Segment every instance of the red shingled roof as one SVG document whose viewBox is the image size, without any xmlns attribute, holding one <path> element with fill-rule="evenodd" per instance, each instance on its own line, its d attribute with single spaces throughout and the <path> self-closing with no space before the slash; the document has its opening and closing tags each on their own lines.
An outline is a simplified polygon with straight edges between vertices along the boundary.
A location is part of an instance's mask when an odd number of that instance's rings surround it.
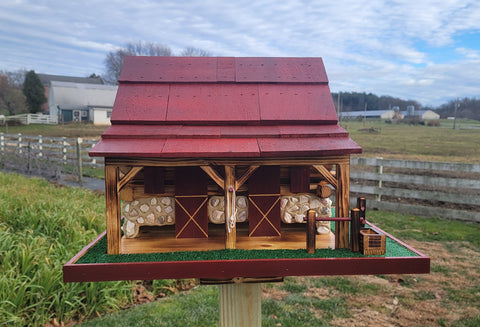
<svg viewBox="0 0 480 327">
<path fill-rule="evenodd" d="M 93 156 L 118 157 L 161 157 L 165 158 L 184 157 L 281 157 L 361 153 L 361 148 L 348 137 L 348 133 L 337 124 L 337 118 L 324 67 L 321 58 L 263 58 L 189 57 L 126 57 L 119 81 L 119 87 L 111 118 L 112 126 L 102 135 L 102 139 L 89 154 Z"/>
</svg>

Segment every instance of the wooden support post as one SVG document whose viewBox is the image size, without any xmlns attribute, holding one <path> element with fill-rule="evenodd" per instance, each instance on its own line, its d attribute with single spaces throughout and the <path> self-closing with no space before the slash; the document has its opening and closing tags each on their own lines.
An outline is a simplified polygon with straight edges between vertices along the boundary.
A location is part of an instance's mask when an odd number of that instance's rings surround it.
<svg viewBox="0 0 480 327">
<path fill-rule="evenodd" d="M 335 209 L 336 217 L 347 217 L 349 214 L 349 177 L 350 167 L 349 162 L 345 164 L 337 164 L 336 167 L 337 187 L 336 190 L 336 207 Z M 340 221 L 335 223 L 335 248 L 349 248 L 349 237 L 348 239 L 349 231 L 349 222 Z"/>
<path fill-rule="evenodd" d="M 355 208 L 351 210 L 350 238 L 350 245 L 352 252 L 359 252 L 360 250 L 359 240 L 360 232 L 360 210 L 357 208 Z"/>
<path fill-rule="evenodd" d="M 220 327 L 261 327 L 261 283 L 240 283 L 238 284 L 231 284 L 219 285 L 219 298 L 220 320 Z"/>
<path fill-rule="evenodd" d="M 76 140 L 76 151 L 77 161 L 78 177 L 78 181 L 80 185 L 83 185 L 83 177 L 82 160 L 82 156 L 81 147 L 83 142 L 82 138 L 78 137 Z"/>
<path fill-rule="evenodd" d="M 383 167 L 381 164 L 377 164 L 376 169 L 376 173 L 378 174 L 378 178 L 375 182 L 375 185 L 377 189 L 381 189 L 382 187 L 382 181 L 381 176 L 383 173 Z M 381 201 L 382 194 L 378 193 L 376 195 L 376 201 Z M 383 157 L 376 157 L 377 161 L 379 161 L 383 160 Z"/>
<path fill-rule="evenodd" d="M 120 204 L 117 187 L 119 178 L 119 170 L 117 166 L 105 165 L 105 186 L 106 208 L 106 219 L 107 241 L 107 254 L 120 254 L 121 225 L 120 216 Z"/>
<path fill-rule="evenodd" d="M 306 242 L 307 252 L 308 253 L 310 254 L 315 253 L 316 245 L 316 214 L 315 210 L 308 210 L 307 213 L 307 222 L 306 226 L 307 232 Z"/>
<path fill-rule="evenodd" d="M 360 211 L 360 220 L 361 218 L 360 226 L 363 227 L 366 225 L 362 222 L 362 220 L 365 221 L 366 213 L 366 199 L 363 197 L 358 197 L 357 200 L 357 207 Z"/>
<path fill-rule="evenodd" d="M 231 165 L 226 165 L 225 168 L 224 189 L 225 195 L 225 229 L 226 227 L 225 245 L 226 249 L 236 249 L 236 217 L 235 210 L 236 206 L 235 197 L 235 166 Z"/>
</svg>

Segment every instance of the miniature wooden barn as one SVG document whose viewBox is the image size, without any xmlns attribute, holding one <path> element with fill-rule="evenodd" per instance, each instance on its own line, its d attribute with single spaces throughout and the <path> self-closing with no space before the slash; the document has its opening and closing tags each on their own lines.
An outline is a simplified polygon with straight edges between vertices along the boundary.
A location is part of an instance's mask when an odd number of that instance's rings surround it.
<svg viewBox="0 0 480 327">
<path fill-rule="evenodd" d="M 248 237 L 281 237 L 286 225 L 311 207 L 319 208 L 322 201 L 319 182 L 328 183 L 335 191 L 335 212 L 338 217 L 349 217 L 349 163 L 351 154 L 360 153 L 361 149 L 338 124 L 325 70 L 321 58 L 126 57 L 120 78 L 118 91 L 111 118 L 112 125 L 103 133 L 101 141 L 91 150 L 90 155 L 105 157 L 108 254 L 116 254 L 129 251 L 121 248 L 121 218 L 126 219 L 123 228 L 126 237 L 138 237 L 140 226 L 164 226 L 167 235 L 183 238 L 209 238 L 221 223 L 225 248 L 236 248 L 237 233 L 248 233 Z M 335 248 L 347 248 L 349 228 L 347 222 L 337 222 L 335 230 Z M 283 212 L 291 201 L 298 203 L 293 214 Z M 154 247 L 148 251 L 162 250 Z"/>
</svg>

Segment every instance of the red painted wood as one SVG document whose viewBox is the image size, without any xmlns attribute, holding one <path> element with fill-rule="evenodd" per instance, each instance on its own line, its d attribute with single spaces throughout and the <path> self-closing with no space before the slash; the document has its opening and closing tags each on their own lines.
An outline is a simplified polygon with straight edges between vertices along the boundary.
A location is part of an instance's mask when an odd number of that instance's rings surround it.
<svg viewBox="0 0 480 327">
<path fill-rule="evenodd" d="M 330 91 L 328 85 L 307 85 L 273 84 L 259 84 L 260 117 L 262 121 L 271 122 L 301 122 L 309 124 L 336 124 L 338 120 Z"/>
<path fill-rule="evenodd" d="M 310 166 L 296 166 L 290 168 L 290 191 L 293 193 L 310 193 Z"/>
<path fill-rule="evenodd" d="M 163 167 L 143 167 L 144 183 L 144 194 L 161 194 L 165 192 L 164 182 L 165 170 Z"/>
<path fill-rule="evenodd" d="M 121 125 L 111 125 L 102 135 L 102 139 L 133 139 L 137 138 L 146 139 L 150 139 L 157 138 L 164 139 L 168 137 L 174 137 L 178 135 L 183 126 L 181 125 L 128 125 L 125 124 Z"/>
<path fill-rule="evenodd" d="M 254 82 L 297 83 L 328 83 L 328 81 L 324 67 L 323 62 L 321 58 L 236 58 L 236 82 Z"/>
<path fill-rule="evenodd" d="M 166 141 L 165 139 L 101 139 L 89 153 L 90 156 L 109 157 L 161 157 L 161 154 Z"/>
<path fill-rule="evenodd" d="M 235 139 L 169 139 L 167 140 L 160 156 L 168 158 L 177 157 L 185 158 L 192 157 L 198 158 L 201 157 L 230 157 L 259 157 L 260 153 L 256 139 L 243 139 L 237 138 Z"/>
<path fill-rule="evenodd" d="M 175 167 L 175 234 L 177 238 L 204 238 L 208 237 L 208 219 L 207 208 L 208 176 L 198 167 Z"/>
<path fill-rule="evenodd" d="M 249 207 L 248 205 L 249 229 L 249 236 L 281 236 L 280 197 L 280 166 L 261 166 L 251 176 L 248 181 Z"/>
<path fill-rule="evenodd" d="M 340 138 L 342 137 L 332 138 L 322 137 L 320 138 L 283 138 L 279 139 L 273 138 L 259 138 L 258 141 L 262 157 L 267 157 L 278 156 L 282 157 L 293 156 L 326 155 L 335 155 L 346 154 L 361 153 L 361 147 L 352 140 L 348 138 Z"/>
<path fill-rule="evenodd" d="M 123 122 L 152 122 L 165 121 L 166 117 L 169 92 L 169 85 L 141 84 L 121 84 L 118 89 L 111 117 L 112 124 Z"/>
<path fill-rule="evenodd" d="M 235 58 L 233 57 L 220 57 L 218 58 L 217 59 L 217 81 L 220 82 L 234 82 L 236 73 L 235 72 Z"/>
<path fill-rule="evenodd" d="M 260 120 L 260 113 L 258 103 L 258 89 L 257 85 L 220 84 L 171 84 L 167 116 L 167 121 L 172 122 L 257 122 Z"/>
<path fill-rule="evenodd" d="M 118 82 L 154 82 L 158 83 L 181 82 L 217 82 L 217 58 L 213 57 L 158 57 L 128 56 L 124 58 L 124 63 L 120 77 Z"/>
<path fill-rule="evenodd" d="M 230 126 L 219 126 L 220 128 L 221 137 L 228 138 L 233 138 L 256 137 L 280 137 L 282 136 L 279 130 L 279 126 L 262 126 L 264 125 L 256 126 L 238 126 L 232 125 Z"/>
</svg>

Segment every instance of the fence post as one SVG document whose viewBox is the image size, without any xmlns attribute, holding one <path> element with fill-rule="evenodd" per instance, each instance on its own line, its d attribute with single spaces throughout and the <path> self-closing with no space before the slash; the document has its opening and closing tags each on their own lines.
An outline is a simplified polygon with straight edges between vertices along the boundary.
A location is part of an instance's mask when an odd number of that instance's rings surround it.
<svg viewBox="0 0 480 327">
<path fill-rule="evenodd" d="M 20 133 L 18 133 L 18 138 L 17 143 L 18 153 L 21 154 L 22 154 L 22 134 Z"/>
<path fill-rule="evenodd" d="M 380 189 L 381 187 L 382 189 L 382 179 L 381 174 L 383 174 L 383 166 L 377 162 L 383 159 L 383 157 L 377 157 L 376 160 L 377 163 L 376 168 L 376 172 L 378 175 L 378 177 L 375 183 L 376 188 Z M 377 193 L 379 194 L 376 194 L 376 199 L 377 201 L 381 201 L 381 194 Z"/>
<path fill-rule="evenodd" d="M 62 137 L 62 148 L 63 160 L 63 164 L 66 165 L 67 163 L 67 141 L 66 137 Z"/>
<path fill-rule="evenodd" d="M 31 141 L 28 141 L 27 144 L 27 173 L 30 174 L 31 172 L 31 166 L 32 168 L 31 161 Z"/>
<path fill-rule="evenodd" d="M 82 138 L 78 137 L 76 140 L 76 151 L 77 157 L 78 175 L 78 181 L 81 186 L 83 184 L 83 180 L 82 161 L 82 155 L 81 150 L 82 142 L 83 142 Z"/>
<path fill-rule="evenodd" d="M 4 133 L 0 133 L 0 152 L 3 156 L 3 154 L 5 150 L 5 140 Z"/>
<path fill-rule="evenodd" d="M 43 155 L 43 139 L 42 135 L 37 136 L 39 137 L 38 142 L 38 151 L 39 149 L 38 157 L 42 157 Z"/>
</svg>

